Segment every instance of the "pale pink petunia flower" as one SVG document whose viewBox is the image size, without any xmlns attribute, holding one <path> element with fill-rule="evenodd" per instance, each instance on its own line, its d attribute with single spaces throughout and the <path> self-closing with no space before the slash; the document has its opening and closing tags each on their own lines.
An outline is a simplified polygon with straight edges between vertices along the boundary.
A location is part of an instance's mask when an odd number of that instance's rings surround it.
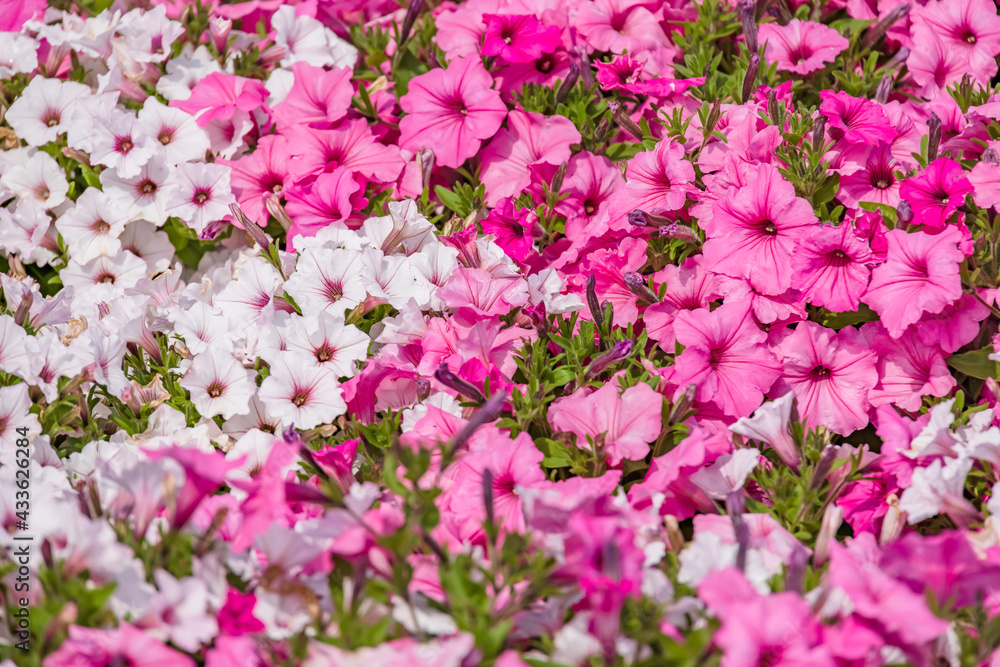
<svg viewBox="0 0 1000 667">
<path fill-rule="evenodd" d="M 549 420 L 554 430 L 576 433 L 578 448 L 589 449 L 588 438 L 596 443 L 599 438 L 603 441 L 611 466 L 617 466 L 623 459 L 642 460 L 649 451 L 649 446 L 660 435 L 663 398 L 643 382 L 620 392 L 617 379 L 612 379 L 595 391 L 581 389 L 568 396 L 556 400 L 549 408 Z"/>
<path fill-rule="evenodd" d="M 176 174 L 176 187 L 171 191 L 166 210 L 171 216 L 176 217 L 200 234 L 213 222 L 223 219 L 230 214 L 229 206 L 236 203 L 230 185 L 230 170 L 222 165 L 203 163 L 185 163 L 178 166 Z"/>
<path fill-rule="evenodd" d="M 596 51 L 606 51 L 616 54 L 626 52 L 633 53 L 647 50 L 660 46 L 669 46 L 670 42 L 648 5 L 640 0 L 591 0 L 580 4 L 574 23 L 586 43 Z"/>
<path fill-rule="evenodd" d="M 91 94 L 90 87 L 80 83 L 41 77 L 34 77 L 29 83 L 3 116 L 19 138 L 24 139 L 29 145 L 39 147 L 56 140 L 59 135 L 67 131 L 68 112 L 76 100 Z"/>
<path fill-rule="evenodd" d="M 189 391 L 191 400 L 201 416 L 210 418 L 220 415 L 226 420 L 238 414 L 246 414 L 249 410 L 249 400 L 255 392 L 252 372 L 245 368 L 228 352 L 218 347 L 210 346 L 193 358 L 191 367 L 180 381 L 180 385 Z"/>
<path fill-rule="evenodd" d="M 352 377 L 358 372 L 356 363 L 366 359 L 371 341 L 368 335 L 352 325 L 346 324 L 342 316 L 323 311 L 314 316 L 304 317 L 302 325 L 296 328 L 288 342 L 288 349 L 302 352 L 304 357 L 312 360 L 311 364 L 331 370 L 338 378 Z"/>
<path fill-rule="evenodd" d="M 46 209 L 54 209 L 66 201 L 69 187 L 65 171 L 56 160 L 46 153 L 40 151 L 32 154 L 26 162 L 8 167 L 0 177 L 0 187 L 7 188 L 23 199 L 34 199 Z"/>
<path fill-rule="evenodd" d="M 160 146 L 158 153 L 171 165 L 198 160 L 203 160 L 210 147 L 210 142 L 207 134 L 197 123 L 194 117 L 184 111 L 165 105 L 154 96 L 150 96 L 138 112 L 138 125 L 148 135 L 155 138 Z"/>
<path fill-rule="evenodd" d="M 411 79 L 407 94 L 400 99 L 400 106 L 407 115 L 400 121 L 400 147 L 414 152 L 423 147 L 434 149 L 436 164 L 447 167 L 459 167 L 467 159 L 477 154 L 483 140 L 490 138 L 497 132 L 507 114 L 507 108 L 493 88 L 493 79 L 482 66 L 478 57 L 455 58 L 446 69 L 437 69 Z"/>
<path fill-rule="evenodd" d="M 100 117 L 95 119 L 91 140 L 90 159 L 92 163 L 111 167 L 121 178 L 131 178 L 139 175 L 142 166 L 162 147 L 157 140 L 143 130 L 136 116 L 129 112 L 118 111 L 107 118 Z"/>
<path fill-rule="evenodd" d="M 913 328 L 908 329 L 900 336 L 892 337 L 880 321 L 864 324 L 862 331 L 870 346 L 878 356 L 879 383 L 871 390 L 869 397 L 873 406 L 877 407 L 889 403 L 909 411 L 919 411 L 924 395 L 939 397 L 948 395 L 957 384 L 947 364 L 944 354 L 939 346 L 924 343 Z"/>
<path fill-rule="evenodd" d="M 81 264 L 85 264 L 103 255 L 116 255 L 121 249 L 121 243 L 119 239 L 128 221 L 127 212 L 111 205 L 107 196 L 99 188 L 89 187 L 77 199 L 74 207 L 66 211 L 54 224 L 68 247 L 70 256 Z"/>
<path fill-rule="evenodd" d="M 862 301 L 870 306 L 879 314 L 889 333 L 895 338 L 899 338 L 908 326 L 918 321 L 923 313 L 937 314 L 962 295 L 962 289 L 958 264 L 965 258 L 958 246 L 962 234 L 952 226 L 936 236 L 921 232 L 908 233 L 897 228 L 886 233 L 888 244 L 887 262 L 873 270 L 871 283 Z"/>
<path fill-rule="evenodd" d="M 138 175 L 128 178 L 123 178 L 110 169 L 102 172 L 100 177 L 103 189 L 113 204 L 130 211 L 132 220 L 145 219 L 159 227 L 166 223 L 168 218 L 167 205 L 176 184 L 172 167 L 157 155 L 141 167 Z"/>
<path fill-rule="evenodd" d="M 867 425 L 869 404 L 868 393 L 877 384 L 876 356 L 856 329 L 847 326 L 836 333 L 813 322 L 806 321 L 798 324 L 795 331 L 782 340 L 777 349 L 783 368 L 782 378 L 774 385 L 778 393 L 793 391 L 797 399 L 798 412 L 808 427 L 824 426 L 837 434 L 847 435 Z"/>
<path fill-rule="evenodd" d="M 270 414 L 287 425 L 300 429 L 310 429 L 322 424 L 331 422 L 348 410 L 334 372 L 323 367 L 311 365 L 305 355 L 299 352 L 285 352 L 280 355 L 271 366 L 270 374 L 261 385 L 258 395 Z"/>
<path fill-rule="evenodd" d="M 284 290 L 293 297 L 305 315 L 313 315 L 323 311 L 341 315 L 359 305 L 366 298 L 365 277 L 360 251 L 344 248 L 307 248 L 299 257 L 295 271 L 284 284 Z"/>
<path fill-rule="evenodd" d="M 773 448 L 787 465 L 797 469 L 801 461 L 801 457 L 791 433 L 790 422 L 795 400 L 795 392 L 788 392 L 779 398 L 765 403 L 756 410 L 751 417 L 743 417 L 729 427 L 730 431 Z"/>
<path fill-rule="evenodd" d="M 826 63 L 833 62 L 839 54 L 847 48 L 850 43 L 839 32 L 821 23 L 793 19 L 783 26 L 777 23 L 767 23 L 760 26 L 758 33 L 759 43 L 766 44 L 765 57 L 769 62 L 777 63 L 779 71 L 787 71 L 803 75 L 823 68 Z"/>
</svg>

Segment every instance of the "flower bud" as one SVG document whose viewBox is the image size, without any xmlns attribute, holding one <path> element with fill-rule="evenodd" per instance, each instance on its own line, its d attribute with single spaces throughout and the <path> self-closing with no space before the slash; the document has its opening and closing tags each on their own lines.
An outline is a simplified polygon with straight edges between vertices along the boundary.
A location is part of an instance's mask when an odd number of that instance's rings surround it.
<svg viewBox="0 0 1000 667">
<path fill-rule="evenodd" d="M 228 41 L 233 25 L 232 20 L 221 18 L 223 17 L 214 17 L 209 22 L 209 31 L 212 43 L 217 53 L 221 55 L 226 54 L 228 46 Z"/>
<path fill-rule="evenodd" d="M 435 161 L 435 155 L 433 150 L 429 148 L 423 147 L 417 151 L 417 160 L 421 171 L 422 181 L 422 188 L 426 191 L 429 187 Z"/>
<path fill-rule="evenodd" d="M 760 63 L 760 57 L 755 51 L 750 57 L 748 67 L 743 80 L 742 87 L 742 102 L 746 104 L 750 97 L 756 85 L 756 81 L 758 76 Z"/>
<path fill-rule="evenodd" d="M 568 162 L 564 161 L 559 166 L 554 176 L 550 185 L 550 192 L 556 194 L 561 193 L 564 181 L 568 168 Z"/>
<path fill-rule="evenodd" d="M 743 517 L 745 506 L 743 489 L 738 489 L 728 494 L 726 501 L 726 511 L 732 522 L 738 546 L 736 565 L 739 570 L 745 571 L 747 551 L 749 546 L 750 530 Z"/>
<path fill-rule="evenodd" d="M 435 372 L 435 379 L 442 384 L 456 392 L 470 399 L 474 402 L 483 403 L 485 398 L 480 390 L 475 386 L 463 379 L 457 376 L 448 368 L 447 363 L 442 363 Z"/>
<path fill-rule="evenodd" d="M 586 284 L 586 301 L 595 325 L 599 329 L 603 327 L 604 323 L 604 319 L 603 310 L 600 305 L 596 292 L 596 278 L 592 273 L 588 278 Z"/>
<path fill-rule="evenodd" d="M 608 100 L 607 105 L 612 114 L 613 120 L 618 124 L 620 128 L 626 131 L 639 141 L 643 141 L 643 131 L 631 118 L 619 102 L 612 100 Z"/>
<path fill-rule="evenodd" d="M 936 114 L 932 112 L 928 124 L 929 135 L 928 138 L 928 162 L 932 162 L 937 158 L 942 132 L 942 121 Z"/>
<path fill-rule="evenodd" d="M 812 145 L 813 151 L 817 153 L 821 152 L 825 143 L 825 128 L 827 120 L 825 116 L 819 115 L 814 124 L 812 135 Z"/>
<path fill-rule="evenodd" d="M 813 566 L 817 568 L 821 566 L 827 561 L 829 554 L 829 547 L 831 543 L 836 542 L 836 535 L 843 521 L 843 512 L 841 508 L 831 502 L 827 506 L 823 516 L 820 529 L 818 534 L 813 557 Z"/>
<path fill-rule="evenodd" d="M 772 90 L 768 92 L 767 99 L 767 112 L 774 125 L 779 126 L 781 125 L 780 107 L 777 98 L 776 91 Z"/>
<path fill-rule="evenodd" d="M 721 105 L 721 100 L 717 97 L 711 108 L 703 129 L 703 133 L 706 137 L 712 133 L 717 125 L 722 116 Z"/>
<path fill-rule="evenodd" d="M 697 385 L 692 383 L 686 386 L 682 395 L 676 399 L 671 409 L 669 416 L 669 423 L 674 424 L 679 423 L 679 420 L 690 410 L 694 403 L 697 393 Z"/>
<path fill-rule="evenodd" d="M 884 76 L 880 81 L 874 95 L 874 100 L 880 104 L 885 104 L 888 100 L 889 96 L 891 93 L 894 85 L 894 81 L 891 76 Z"/>
<path fill-rule="evenodd" d="M 676 517 L 672 515 L 667 515 L 663 517 L 663 521 L 667 537 L 667 542 L 672 552 L 679 553 L 685 545 L 685 538 L 680 528 L 679 523 Z"/>
<path fill-rule="evenodd" d="M 406 42 L 414 25 L 417 18 L 423 7 L 423 0 L 412 0 L 407 10 L 401 27 L 397 44 L 397 48 Z"/>
<path fill-rule="evenodd" d="M 904 200 L 899 203 L 896 208 L 898 222 L 905 226 L 909 224 L 914 218 L 911 205 Z"/>
<path fill-rule="evenodd" d="M 593 380 L 608 368 L 614 364 L 619 362 L 629 357 L 632 352 L 633 344 L 631 340 L 616 342 L 612 349 L 593 360 L 588 368 L 585 377 L 587 381 Z"/>
<path fill-rule="evenodd" d="M 265 251 L 269 248 L 270 242 L 263 230 L 257 223 L 253 221 L 241 210 L 237 204 L 230 204 L 230 210 L 235 218 L 254 242 Z"/>
<path fill-rule="evenodd" d="M 786 591 L 797 593 L 801 595 L 803 591 L 804 573 L 808 558 L 806 550 L 802 545 L 797 543 L 794 547 L 789 557 L 789 562 L 786 569 L 785 588 Z"/>
<path fill-rule="evenodd" d="M 199 240 L 204 241 L 209 241 L 214 240 L 218 237 L 228 224 L 225 220 L 217 220 L 207 224 L 206 226 L 199 235 Z"/>
<path fill-rule="evenodd" d="M 461 430 L 454 438 L 450 451 L 451 456 L 465 445 L 476 430 L 484 424 L 496 420 L 502 410 L 508 395 L 506 391 L 500 391 L 492 395 L 468 420 Z"/>
<path fill-rule="evenodd" d="M 424 401 L 430 394 L 431 388 L 431 384 L 429 380 L 425 378 L 417 378 L 414 382 L 417 393 L 418 401 Z"/>
<path fill-rule="evenodd" d="M 890 494 L 886 499 L 889 509 L 884 517 L 879 538 L 879 544 L 884 545 L 890 543 L 899 537 L 907 522 L 907 513 L 899 508 L 899 497 L 895 494 Z"/>
<path fill-rule="evenodd" d="M 753 54 L 757 53 L 759 48 L 758 41 L 758 31 L 755 14 L 756 6 L 756 0 L 740 0 L 738 4 L 738 13 L 742 22 L 744 31 L 744 36 L 748 51 Z M 744 95 L 744 103 L 746 98 Z"/>
<path fill-rule="evenodd" d="M 274 195 L 264 197 L 265 207 L 269 214 L 277 220 L 286 231 L 292 226 L 293 222 L 281 204 L 278 196 Z"/>
<path fill-rule="evenodd" d="M 991 148 L 987 148 L 982 154 L 981 159 L 984 163 L 985 162 L 992 164 L 996 164 L 1000 163 L 1000 157 L 995 149 Z"/>
<path fill-rule="evenodd" d="M 832 445 L 827 445 L 822 451 L 818 462 L 810 481 L 810 490 L 815 490 L 820 488 L 832 468 L 833 464 L 837 457 L 837 448 Z"/>
<path fill-rule="evenodd" d="M 675 222 L 668 225 L 660 227 L 658 231 L 661 237 L 679 239 L 692 244 L 700 244 L 701 240 L 697 233 L 689 227 Z"/>
<path fill-rule="evenodd" d="M 575 61 L 571 61 L 570 65 L 570 69 L 565 79 L 560 85 L 556 94 L 556 103 L 562 103 L 567 97 L 580 78 L 580 65 Z"/>
<path fill-rule="evenodd" d="M 909 4 L 900 4 L 894 9 L 883 19 L 869 27 L 862 41 L 863 48 L 871 48 L 886 32 L 890 27 L 906 15 L 910 10 Z"/>
<path fill-rule="evenodd" d="M 492 526 L 494 522 L 493 482 L 494 478 L 492 470 L 488 468 L 484 468 L 482 475 L 482 487 L 486 517 L 486 521 L 487 525 Z"/>
<path fill-rule="evenodd" d="M 658 296 L 651 291 L 644 276 L 635 272 L 626 272 L 623 277 L 625 284 L 631 293 L 647 304 L 660 302 Z"/>
</svg>

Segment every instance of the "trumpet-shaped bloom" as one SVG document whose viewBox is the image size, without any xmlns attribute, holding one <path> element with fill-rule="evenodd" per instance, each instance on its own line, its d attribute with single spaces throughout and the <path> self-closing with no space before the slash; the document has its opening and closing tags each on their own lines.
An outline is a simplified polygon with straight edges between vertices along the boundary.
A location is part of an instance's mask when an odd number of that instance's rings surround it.
<svg viewBox="0 0 1000 667">
<path fill-rule="evenodd" d="M 446 69 L 436 69 L 412 79 L 407 94 L 401 98 L 400 105 L 407 114 L 400 122 L 400 146 L 414 152 L 424 147 L 433 149 L 436 163 L 446 167 L 459 167 L 467 159 L 477 154 L 483 140 L 493 136 L 500 127 L 508 111 L 498 92 L 492 88 L 493 80 L 476 57 L 455 58 Z"/>
<path fill-rule="evenodd" d="M 551 53 L 563 44 L 559 28 L 555 26 L 543 26 L 533 15 L 497 14 L 483 14 L 483 20 L 486 26 L 481 54 L 485 56 L 492 56 L 511 63 L 525 63 L 535 61 L 545 53 Z"/>
<path fill-rule="evenodd" d="M 835 312 L 847 312 L 857 310 L 861 297 L 868 286 L 870 273 L 869 265 L 875 262 L 875 258 L 867 244 L 856 236 L 850 224 L 845 223 L 837 227 L 823 225 L 817 228 L 804 239 L 793 259 L 793 267 L 796 273 L 796 286 L 812 304 L 825 307 Z"/>
<path fill-rule="evenodd" d="M 821 100 L 820 111 L 827 119 L 830 137 L 851 144 L 862 144 L 875 145 L 880 141 L 891 143 L 898 132 L 888 121 L 880 105 L 867 99 L 853 97 L 844 92 L 820 91 Z"/>
<path fill-rule="evenodd" d="M 705 245 L 704 252 L 708 269 L 736 278 L 746 278 L 754 289 L 769 295 L 782 294 L 792 286 L 792 258 L 803 235 L 818 223 L 809 202 L 795 196 L 794 186 L 780 176 L 776 168 L 762 163 L 749 184 L 737 189 L 715 203 L 712 219 L 704 228 L 709 238 Z"/>
<path fill-rule="evenodd" d="M 862 301 L 872 307 L 880 316 L 888 332 L 895 338 L 899 338 L 908 326 L 918 321 L 923 313 L 937 314 L 961 296 L 962 290 L 958 264 L 964 259 L 958 244 L 962 236 L 956 228 L 949 228 L 935 236 L 923 232 L 907 233 L 899 228 L 886 233 L 888 244 L 887 261 L 873 271 L 871 283 Z"/>
<path fill-rule="evenodd" d="M 697 386 L 696 400 L 713 403 L 726 415 L 736 418 L 748 415 L 762 403 L 763 396 L 781 374 L 779 363 L 765 345 L 767 335 L 757 327 L 747 304 L 734 302 L 722 306 L 711 312 L 705 309 L 679 312 L 673 324 L 677 341 L 686 348 L 676 359 L 672 381 L 682 388 L 691 382 Z"/>
<path fill-rule="evenodd" d="M 972 185 L 965 176 L 961 165 L 956 161 L 945 158 L 939 158 L 928 165 L 922 173 L 902 182 L 900 189 L 900 197 L 911 205 L 913 216 L 913 224 L 921 224 L 927 229 L 933 231 L 942 229 L 951 215 L 964 203 L 966 195 L 973 191 Z"/>
<path fill-rule="evenodd" d="M 618 465 L 623 459 L 640 460 L 649 452 L 649 444 L 658 438 L 661 428 L 662 396 L 653 391 L 647 384 L 641 383 L 620 392 L 616 381 L 612 380 L 593 392 L 581 389 L 566 397 L 557 399 L 549 409 L 549 419 L 554 429 L 571 432 L 577 435 L 577 446 L 587 448 L 587 437 L 596 442 L 602 436 L 611 465 Z"/>
<path fill-rule="evenodd" d="M 822 68 L 825 64 L 833 61 L 842 51 L 848 47 L 849 43 L 839 32 L 820 23 L 795 19 L 783 26 L 777 23 L 768 23 L 760 26 L 758 34 L 759 42 L 766 44 L 765 56 L 771 63 L 777 63 L 779 71 L 788 71 L 803 75 Z"/>
<path fill-rule="evenodd" d="M 846 436 L 868 424 L 868 393 L 877 384 L 876 356 L 855 328 L 849 326 L 837 332 L 807 321 L 798 324 L 794 332 L 782 341 L 778 348 L 784 374 L 777 384 L 778 392 L 789 389 L 795 393 L 800 414 L 809 427 L 824 426 L 836 433 Z"/>
</svg>

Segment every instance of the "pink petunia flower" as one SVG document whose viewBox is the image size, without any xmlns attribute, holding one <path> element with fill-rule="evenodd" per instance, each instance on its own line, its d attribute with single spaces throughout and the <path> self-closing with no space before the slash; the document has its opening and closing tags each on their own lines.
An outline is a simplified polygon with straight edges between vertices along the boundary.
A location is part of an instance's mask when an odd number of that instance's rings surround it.
<svg viewBox="0 0 1000 667">
<path fill-rule="evenodd" d="M 299 124 L 318 127 L 327 126 L 343 118 L 350 108 L 354 90 L 351 80 L 352 71 L 346 68 L 327 71 L 304 62 L 298 62 L 293 65 L 294 83 L 288 94 L 281 103 L 274 106 L 273 114 L 280 132 Z"/>
<path fill-rule="evenodd" d="M 795 273 L 795 285 L 812 304 L 825 307 L 835 312 L 847 312 L 857 310 L 861 297 L 867 288 L 871 271 L 868 267 L 876 261 L 867 244 L 856 236 L 849 223 L 843 223 L 838 227 L 822 225 L 805 237 L 792 260 Z"/>
<path fill-rule="evenodd" d="M 988 0 L 934 0 L 923 5 L 916 5 L 912 14 L 914 44 L 921 45 L 925 42 L 924 35 L 929 33 L 937 36 L 944 44 L 945 48 L 954 52 L 966 62 L 969 74 L 979 72 L 988 80 L 997 73 L 996 55 L 1000 54 L 1000 18 L 997 14 L 995 5 Z"/>
<path fill-rule="evenodd" d="M 657 341 L 664 350 L 670 352 L 674 350 L 675 340 L 673 324 L 678 312 L 685 310 L 692 311 L 709 307 L 710 303 L 719 296 L 716 276 L 704 268 L 703 255 L 696 255 L 687 259 L 680 266 L 668 265 L 652 276 L 652 282 L 658 287 L 665 284 L 666 288 L 663 298 L 660 302 L 648 306 L 643 315 L 643 320 L 650 338 Z"/>
<path fill-rule="evenodd" d="M 869 392 L 872 405 L 876 407 L 890 403 L 908 411 L 920 410 L 923 395 L 939 397 L 948 395 L 956 384 L 940 347 L 924 343 L 913 328 L 909 328 L 900 336 L 892 337 L 880 321 L 864 324 L 862 331 L 878 358 L 879 383 Z"/>
<path fill-rule="evenodd" d="M 281 135 L 270 135 L 262 138 L 254 152 L 235 161 L 217 160 L 216 164 L 228 165 L 232 170 L 231 179 L 232 189 L 242 209 L 247 216 L 261 225 L 266 225 L 269 215 L 265 207 L 266 200 L 273 196 L 280 195 L 291 182 L 288 163 L 289 149 L 287 140 Z"/>
<path fill-rule="evenodd" d="M 794 188 L 772 165 L 758 165 L 756 177 L 747 185 L 730 192 L 729 196 L 716 202 L 711 222 L 703 225 L 709 239 L 705 244 L 704 253 L 708 269 L 736 278 L 746 278 L 755 289 L 767 294 L 776 295 L 787 291 L 792 286 L 792 258 L 802 236 L 818 223 L 810 203 L 796 196 Z"/>
<path fill-rule="evenodd" d="M 542 114 L 515 110 L 508 115 L 506 128 L 500 130 L 482 152 L 481 157 L 482 162 L 481 179 L 486 188 L 487 205 L 494 206 L 503 197 L 517 195 L 531 182 L 529 166 L 542 163 L 556 165 L 569 160 L 572 154 L 570 146 L 581 141 L 581 135 L 569 119 L 560 115 L 546 116 Z"/>
<path fill-rule="evenodd" d="M 99 630 L 74 625 L 69 627 L 69 638 L 53 653 L 45 659 L 45 667 L 76 667 L 80 665 L 130 665 L 134 667 L 162 667 L 169 664 L 178 667 L 194 667 L 196 663 L 193 659 L 165 645 L 142 630 L 123 622 L 117 628 L 109 630 Z"/>
<path fill-rule="evenodd" d="M 788 71 L 803 75 L 822 68 L 826 63 L 833 62 L 837 56 L 848 47 L 849 43 L 838 31 L 820 23 L 793 19 L 785 26 L 775 23 L 768 23 L 760 26 L 758 33 L 759 42 L 766 44 L 765 57 L 769 62 L 778 63 L 778 71 Z"/>
<path fill-rule="evenodd" d="M 497 91 L 493 89 L 493 80 L 476 57 L 464 57 L 453 60 L 446 69 L 437 69 L 411 79 L 407 94 L 400 99 L 400 106 L 407 114 L 400 122 L 400 147 L 414 152 L 424 147 L 433 148 L 437 165 L 455 168 L 461 166 L 464 161 L 478 153 L 482 141 L 493 136 L 500 127 L 508 111 Z"/>
<path fill-rule="evenodd" d="M 778 345 L 777 351 L 782 360 L 783 376 L 775 385 L 775 392 L 782 394 L 789 389 L 796 394 L 799 413 L 809 427 L 824 426 L 838 434 L 847 435 L 868 425 L 868 393 L 878 381 L 875 355 L 855 328 L 848 326 L 836 333 L 813 322 L 806 321 L 798 324 L 795 330 Z"/>
<path fill-rule="evenodd" d="M 900 202 L 900 186 L 894 173 L 897 163 L 891 152 L 891 145 L 880 142 L 868 152 L 864 167 L 840 178 L 838 198 L 845 206 L 857 208 L 861 202 L 879 203 L 894 207 Z"/>
<path fill-rule="evenodd" d="M 607 451 L 610 465 L 617 466 L 623 459 L 642 460 L 649 451 L 649 445 L 660 435 L 662 398 L 644 382 L 619 392 L 618 382 L 613 379 L 595 391 L 589 392 L 585 389 L 578 390 L 569 396 L 558 399 L 549 407 L 549 419 L 554 430 L 576 433 L 578 447 L 588 448 L 587 438 L 596 441 L 601 435 Z"/>
<path fill-rule="evenodd" d="M 681 389 L 692 383 L 697 386 L 697 400 L 716 404 L 724 414 L 736 418 L 747 416 L 761 404 L 764 395 L 780 375 L 780 365 L 765 345 L 767 336 L 754 322 L 748 304 L 733 302 L 724 305 L 711 312 L 705 309 L 678 312 L 674 324 L 676 339 L 686 348 L 675 360 L 673 380 Z"/>
<path fill-rule="evenodd" d="M 483 14 L 483 21 L 486 26 L 481 53 L 485 56 L 492 56 L 511 63 L 525 63 L 537 60 L 543 53 L 550 53 L 563 45 L 560 28 L 553 26 L 543 26 L 535 16 L 515 14 Z"/>
<path fill-rule="evenodd" d="M 921 232 L 908 234 L 899 228 L 886 233 L 888 244 L 887 262 L 873 270 L 871 285 L 861 301 L 873 308 L 880 316 L 884 325 L 893 338 L 899 338 L 908 326 L 918 321 L 923 313 L 938 313 L 961 296 L 962 290 L 958 264 L 965 258 L 958 246 L 962 236 L 957 229 L 949 228 L 935 236 Z"/>
<path fill-rule="evenodd" d="M 322 173 L 329 173 L 341 168 L 383 183 L 395 182 L 405 165 L 397 148 L 384 145 L 376 140 L 367 122 L 361 118 L 342 122 L 334 129 L 326 130 L 297 126 L 285 133 L 292 158 L 287 168 L 297 181 L 306 182 Z"/>
<path fill-rule="evenodd" d="M 484 233 L 493 235 L 497 243 L 507 255 L 516 261 L 523 261 L 532 250 L 534 229 L 538 220 L 536 212 L 530 208 L 516 208 L 512 197 L 506 197 L 499 202 L 481 222 Z"/>
<path fill-rule="evenodd" d="M 606 51 L 618 54 L 625 52 L 633 53 L 647 50 L 660 46 L 670 46 L 669 39 L 661 28 L 655 16 L 642 0 L 588 0 L 580 5 L 574 24 L 586 43 L 596 51 Z"/>
<path fill-rule="evenodd" d="M 864 144 L 875 145 L 878 141 L 892 142 L 897 132 L 886 118 L 879 104 L 866 99 L 853 97 L 844 92 L 833 92 L 825 90 L 820 92 L 821 103 L 820 111 L 827 119 L 830 136 L 836 140 L 842 140 L 851 144 Z"/>
<path fill-rule="evenodd" d="M 966 195 L 973 192 L 973 186 L 964 175 L 964 171 L 957 161 L 946 158 L 939 158 L 929 164 L 923 172 L 902 182 L 900 186 L 900 197 L 910 204 L 913 214 L 913 224 L 918 224 L 931 231 L 941 230 L 951 215 L 964 203 Z"/>
<path fill-rule="evenodd" d="M 204 128 L 213 121 L 225 122 L 232 120 L 237 112 L 241 111 L 248 114 L 264 107 L 269 94 L 261 81 L 228 74 L 212 73 L 200 81 L 194 88 L 190 97 L 184 100 L 172 100 L 170 105 L 196 116 L 199 125 Z"/>
</svg>

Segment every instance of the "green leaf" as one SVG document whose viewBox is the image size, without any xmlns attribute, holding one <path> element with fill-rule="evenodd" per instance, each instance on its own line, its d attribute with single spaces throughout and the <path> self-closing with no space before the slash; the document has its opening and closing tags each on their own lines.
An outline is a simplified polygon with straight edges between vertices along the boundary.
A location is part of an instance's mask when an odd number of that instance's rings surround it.
<svg viewBox="0 0 1000 667">
<path fill-rule="evenodd" d="M 867 306 L 861 303 L 857 311 L 838 313 L 827 312 L 821 321 L 824 326 L 837 330 L 850 326 L 879 320 L 878 315 Z"/>
<path fill-rule="evenodd" d="M 434 189 L 440 201 L 449 209 L 461 215 L 466 215 L 464 203 L 461 197 L 453 192 L 437 184 Z"/>
<path fill-rule="evenodd" d="M 979 379 L 1000 378 L 1000 366 L 987 357 L 994 352 L 992 346 L 986 348 L 952 356 L 947 359 L 948 364 L 965 375 Z"/>
</svg>

